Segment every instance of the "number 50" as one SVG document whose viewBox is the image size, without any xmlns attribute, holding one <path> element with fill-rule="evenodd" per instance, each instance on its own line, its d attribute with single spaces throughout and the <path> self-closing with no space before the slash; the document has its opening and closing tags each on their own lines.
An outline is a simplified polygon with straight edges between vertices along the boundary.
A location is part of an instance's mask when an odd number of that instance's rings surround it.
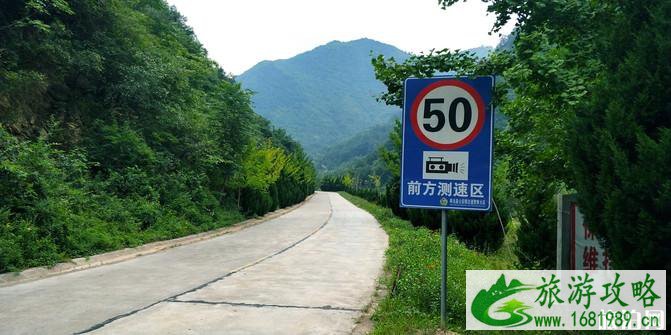
<svg viewBox="0 0 671 335">
<path fill-rule="evenodd" d="M 462 132 L 468 129 L 472 121 L 472 108 L 469 101 L 461 96 L 451 101 L 448 112 L 448 119 L 449 127 L 455 132 Z M 438 109 L 432 109 L 431 104 L 443 104 L 445 99 L 425 99 L 424 104 L 423 118 L 429 121 L 423 123 L 424 129 L 430 132 L 440 132 L 444 127 L 446 122 L 444 112 Z M 464 116 L 462 124 L 459 126 L 457 123 L 457 109 L 460 103 L 463 107 Z M 437 124 L 433 127 L 430 121 L 433 116 L 436 116 L 437 120 Z"/>
</svg>

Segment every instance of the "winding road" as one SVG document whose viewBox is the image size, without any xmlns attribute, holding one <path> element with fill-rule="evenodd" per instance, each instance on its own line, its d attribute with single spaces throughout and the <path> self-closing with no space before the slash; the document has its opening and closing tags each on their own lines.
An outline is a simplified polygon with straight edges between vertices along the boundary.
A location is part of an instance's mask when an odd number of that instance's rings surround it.
<svg viewBox="0 0 671 335">
<path fill-rule="evenodd" d="M 0 288 L 0 334 L 349 334 L 375 290 L 377 278 L 381 273 L 388 238 L 371 215 L 353 205 L 336 193 L 318 192 L 300 207 L 279 217 L 234 233 L 113 264 Z"/>
</svg>

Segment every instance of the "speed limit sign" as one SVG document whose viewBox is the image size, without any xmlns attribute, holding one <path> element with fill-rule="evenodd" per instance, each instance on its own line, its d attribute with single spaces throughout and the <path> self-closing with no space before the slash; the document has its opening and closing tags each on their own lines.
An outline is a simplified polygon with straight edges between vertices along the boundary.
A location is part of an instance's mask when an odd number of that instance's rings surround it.
<svg viewBox="0 0 671 335">
<path fill-rule="evenodd" d="M 411 124 L 416 135 L 426 144 L 437 149 L 449 150 L 458 148 L 467 144 L 478 135 L 484 122 L 485 106 L 481 96 L 473 87 L 461 81 L 453 79 L 448 79 L 435 82 L 429 85 L 419 93 L 411 108 Z"/>
<path fill-rule="evenodd" d="M 443 77 L 425 78 L 412 78 L 405 80 L 403 130 L 401 207 L 407 207 L 473 210 L 490 211 L 493 125 L 493 111 L 490 105 L 494 80 L 491 76 L 471 78 Z"/>
</svg>

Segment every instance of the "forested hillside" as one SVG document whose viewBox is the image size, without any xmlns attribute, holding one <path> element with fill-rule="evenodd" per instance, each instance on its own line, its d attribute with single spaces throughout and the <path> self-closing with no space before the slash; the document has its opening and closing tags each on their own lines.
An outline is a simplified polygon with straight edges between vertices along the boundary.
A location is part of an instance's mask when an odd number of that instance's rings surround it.
<svg viewBox="0 0 671 335">
<path fill-rule="evenodd" d="M 301 201 L 315 187 L 315 170 L 299 144 L 252 111 L 249 95 L 212 60 L 179 14 L 162 0 L 121 0 L 99 1 L 73 0 L 13 1 L 0 0 L 0 178 L 0 272 L 56 262 L 66 259 L 206 230 L 231 223 L 246 215 L 256 215 Z"/>
<path fill-rule="evenodd" d="M 393 127 L 393 121 L 386 124 L 379 125 L 356 134 L 348 139 L 337 143 L 325 149 L 320 153 L 316 155 L 315 164 L 319 174 L 322 180 L 327 180 L 335 176 L 341 176 L 348 175 L 362 187 L 373 188 L 384 184 L 389 181 L 391 175 L 384 162 L 379 156 L 379 150 L 386 147 L 387 148 L 391 146 L 389 139 L 389 132 Z"/>
<path fill-rule="evenodd" d="M 236 78 L 246 88 L 255 92 L 252 98 L 256 111 L 276 125 L 285 129 L 302 144 L 310 155 L 320 154 L 325 149 L 362 131 L 381 124 L 390 124 L 391 119 L 399 116 L 399 110 L 379 102 L 375 99 L 385 87 L 375 79 L 373 68 L 370 61 L 374 55 L 383 55 L 400 60 L 406 59 L 409 55 L 395 47 L 369 39 L 361 39 L 349 42 L 332 42 L 286 60 L 266 61 L 260 63 Z"/>
<path fill-rule="evenodd" d="M 393 121 L 367 129 L 352 136 L 343 141 L 338 142 L 333 144 L 321 152 L 315 155 L 315 164 L 318 169 L 323 172 L 336 171 L 342 171 L 351 161 L 377 152 L 378 148 L 388 142 L 389 133 L 393 126 Z"/>
</svg>

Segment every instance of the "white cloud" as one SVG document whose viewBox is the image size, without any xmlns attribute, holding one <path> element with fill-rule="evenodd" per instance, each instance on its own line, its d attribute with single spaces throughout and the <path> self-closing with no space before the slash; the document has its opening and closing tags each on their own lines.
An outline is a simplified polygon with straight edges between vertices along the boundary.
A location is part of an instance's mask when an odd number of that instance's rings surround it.
<svg viewBox="0 0 671 335">
<path fill-rule="evenodd" d="M 211 58 L 217 61 L 225 70 L 234 74 L 240 74 L 260 61 L 287 58 L 333 40 L 347 41 L 365 37 L 391 44 L 403 50 L 413 52 L 427 51 L 433 48 L 471 48 L 483 45 L 495 46 L 500 36 L 488 34 L 494 22 L 494 17 L 486 14 L 486 4 L 476 0 L 456 4 L 445 11 L 441 10 L 436 0 L 347 0 L 329 1 L 307 0 L 258 1 L 240 0 L 167 0 L 187 18 L 187 22 L 194 30 L 198 38 L 208 51 Z"/>
</svg>

